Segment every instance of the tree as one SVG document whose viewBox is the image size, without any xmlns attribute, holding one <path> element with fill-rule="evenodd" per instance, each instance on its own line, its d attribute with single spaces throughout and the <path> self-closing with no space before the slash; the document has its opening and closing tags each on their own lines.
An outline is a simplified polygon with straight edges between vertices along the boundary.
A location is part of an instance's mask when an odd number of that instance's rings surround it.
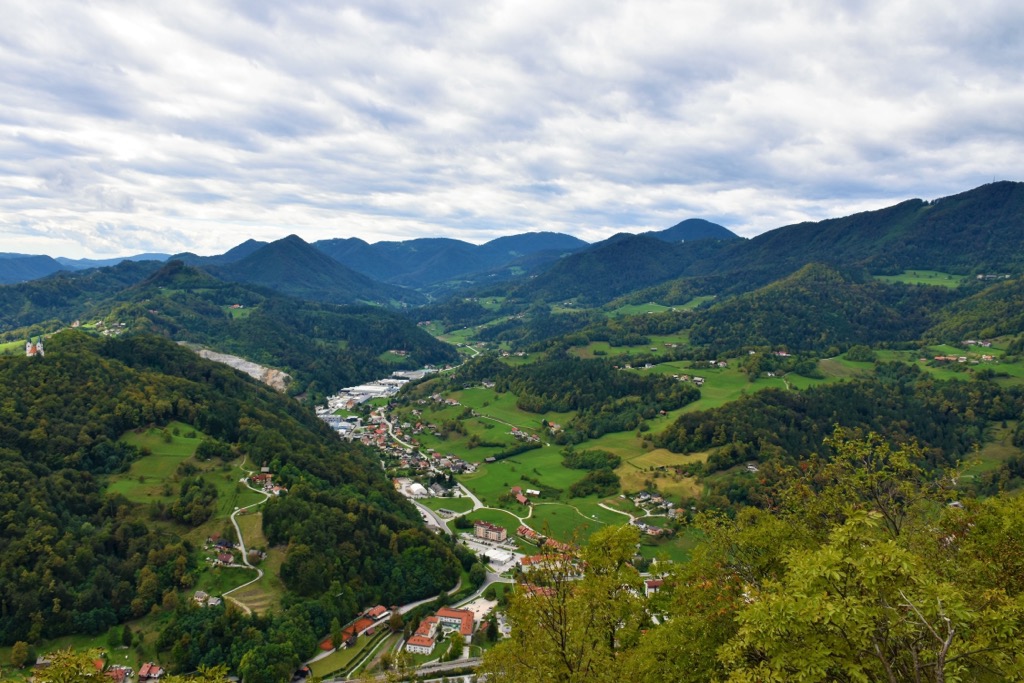
<svg viewBox="0 0 1024 683">
<path fill-rule="evenodd" d="M 1017 654 L 1024 631 L 1024 604 L 997 589 L 977 596 L 937 574 L 930 560 L 898 545 L 889 535 L 883 516 L 876 512 L 859 512 L 834 529 L 824 547 L 792 553 L 782 579 L 766 583 L 762 589 L 750 589 L 748 600 L 738 612 L 739 631 L 719 653 L 730 673 L 729 680 L 737 683 L 773 680 L 833 681 L 839 680 L 922 681 L 986 680 L 995 673 L 993 680 L 1022 680 L 1024 665 Z"/>
<path fill-rule="evenodd" d="M 36 683 L 98 683 L 106 677 L 94 666 L 91 655 L 86 652 L 75 652 L 69 648 L 55 652 L 49 655 L 50 665 L 35 672 L 34 677 Z"/>
<path fill-rule="evenodd" d="M 12 666 L 19 669 L 25 666 L 29 658 L 29 647 L 27 643 L 23 641 L 17 641 L 12 646 L 10 654 L 10 662 Z"/>
<path fill-rule="evenodd" d="M 470 569 L 468 578 L 471 585 L 478 588 L 487 580 L 487 571 L 485 566 L 480 563 L 474 563 Z"/>
<path fill-rule="evenodd" d="M 486 654 L 482 670 L 496 683 L 519 681 L 527 683 L 556 681 L 562 683 L 593 681 L 619 681 L 626 675 L 625 659 L 619 653 L 637 646 L 641 629 L 647 624 L 639 576 L 629 563 L 639 539 L 639 531 L 632 526 L 602 528 L 591 537 L 590 545 L 577 556 L 568 556 L 545 563 L 543 567 L 525 573 L 510 602 L 508 613 L 513 635 L 498 644 Z M 583 580 L 575 580 L 581 570 L 584 574 Z"/>
<path fill-rule="evenodd" d="M 343 641 L 343 630 L 340 622 L 336 616 L 331 622 L 330 629 L 330 636 L 332 644 L 334 648 L 341 648 Z"/>
<path fill-rule="evenodd" d="M 388 624 L 391 631 L 397 633 L 403 630 L 404 624 L 404 619 L 402 614 L 396 609 L 391 612 L 389 617 Z"/>
<path fill-rule="evenodd" d="M 460 658 L 462 655 L 465 642 L 465 638 L 459 631 L 455 631 L 449 638 L 450 642 L 448 650 L 445 657 L 446 661 L 453 661 Z"/>
</svg>

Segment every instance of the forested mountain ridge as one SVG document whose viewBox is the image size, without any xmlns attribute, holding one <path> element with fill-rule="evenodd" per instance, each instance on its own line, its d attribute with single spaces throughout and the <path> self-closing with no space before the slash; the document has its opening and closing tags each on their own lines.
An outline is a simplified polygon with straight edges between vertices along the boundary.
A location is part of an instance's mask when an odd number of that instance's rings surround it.
<svg viewBox="0 0 1024 683">
<path fill-rule="evenodd" d="M 1019 247 L 1024 221 L 1024 184 L 1004 181 L 928 202 L 914 198 L 890 207 L 843 217 L 779 227 L 750 239 L 704 240 L 654 248 L 628 235 L 619 235 L 566 258 L 512 292 L 514 296 L 531 301 L 555 301 L 573 298 L 590 305 L 601 305 L 621 296 L 636 301 L 656 300 L 666 304 L 684 303 L 691 296 L 737 294 L 763 287 L 813 262 L 876 274 L 890 274 L 914 268 L 965 274 L 986 273 L 1017 273 L 1024 270 L 1024 253 Z"/>
<path fill-rule="evenodd" d="M 426 298 L 412 290 L 383 283 L 360 274 L 323 253 L 296 236 L 292 235 L 258 248 L 238 260 L 220 266 L 204 266 L 214 275 L 222 279 L 265 287 L 286 295 L 309 300 L 331 303 L 372 303 L 391 305 L 395 302 L 422 303 Z"/>
<path fill-rule="evenodd" d="M 157 509 L 105 491 L 105 476 L 123 471 L 143 453 L 120 439 L 127 430 L 175 420 L 194 426 L 233 459 L 244 455 L 250 463 L 266 463 L 289 492 L 265 505 L 264 528 L 270 543 L 288 548 L 280 574 L 291 596 L 282 615 L 252 620 L 236 614 L 216 650 L 185 642 L 168 656 L 180 670 L 192 670 L 199 664 L 227 663 L 236 671 L 243 653 L 275 643 L 289 643 L 281 655 L 288 661 L 309 656 L 318 636 L 326 632 L 332 619 L 348 620 L 368 602 L 400 603 L 434 594 L 455 584 L 461 567 L 446 542 L 423 530 L 417 513 L 380 474 L 379 465 L 361 446 L 344 444 L 307 409 L 221 365 L 206 361 L 169 341 L 142 334 L 106 340 L 69 330 L 48 339 L 46 357 L 0 357 L 0 482 L 0 519 L 7 520 L 0 530 L 0 644 L 37 640 L 72 633 L 101 634 L 114 624 L 160 609 L 175 611 L 168 629 L 167 648 L 178 641 L 181 620 L 193 618 L 189 599 L 167 600 L 168 592 L 188 591 L 200 570 L 193 545 L 181 539 L 189 527 L 185 523 L 152 522 Z M 201 610 L 208 628 L 217 628 L 224 610 Z M 288 637 L 274 636 L 277 629 L 288 629 Z"/>
<path fill-rule="evenodd" d="M 425 238 L 394 242 L 369 243 L 357 238 L 320 240 L 312 245 L 343 264 L 367 276 L 386 282 L 421 288 L 427 288 L 447 281 L 485 273 L 504 268 L 529 258 L 549 254 L 550 259 L 585 248 L 588 244 L 574 237 L 558 233 L 538 232 L 501 237 L 479 245 L 448 238 Z"/>
<path fill-rule="evenodd" d="M 820 264 L 809 264 L 793 274 L 762 288 L 713 305 L 695 315 L 690 329 L 692 344 L 712 346 L 721 353 L 754 346 L 776 346 L 794 351 L 824 351 L 830 348 L 844 349 L 851 345 L 916 340 L 933 323 L 936 312 L 958 296 L 953 290 L 939 287 L 920 287 L 898 284 L 887 284 L 870 279 L 858 282 L 830 267 Z"/>
<path fill-rule="evenodd" d="M 118 265 L 76 272 L 61 272 L 29 282 L 0 286 L 0 335 L 15 329 L 38 326 L 40 332 L 49 332 L 71 324 L 75 320 L 88 314 L 94 304 L 110 297 L 147 277 L 162 267 L 161 263 L 154 261 L 135 262 L 125 261 Z"/>
<path fill-rule="evenodd" d="M 332 305 L 294 299 L 241 284 L 225 282 L 178 261 L 171 261 L 157 272 L 92 307 L 93 314 L 114 327 L 123 324 L 126 332 L 157 334 L 178 341 L 190 342 L 284 370 L 293 376 L 292 393 L 305 392 L 321 395 L 402 369 L 412 369 L 431 364 L 441 365 L 457 361 L 456 349 L 432 337 L 399 314 L 377 307 Z M 390 350 L 399 350 L 403 355 L 381 359 Z"/>
</svg>

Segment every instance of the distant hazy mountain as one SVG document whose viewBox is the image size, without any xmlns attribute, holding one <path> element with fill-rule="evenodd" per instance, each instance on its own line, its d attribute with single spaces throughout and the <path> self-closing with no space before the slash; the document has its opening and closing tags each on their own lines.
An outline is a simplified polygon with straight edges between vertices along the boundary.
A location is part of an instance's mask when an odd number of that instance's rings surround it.
<svg viewBox="0 0 1024 683">
<path fill-rule="evenodd" d="M 268 243 L 250 239 L 219 255 L 209 256 L 202 256 L 189 252 L 185 252 L 171 256 L 167 260 L 177 260 L 189 265 L 201 266 L 216 265 L 221 265 L 232 263 L 248 256 Z"/>
<path fill-rule="evenodd" d="M 58 261 L 48 256 L 42 256 L 15 254 L 0 254 L 0 284 L 10 284 L 32 280 L 43 277 L 64 269 L 63 265 Z"/>
<path fill-rule="evenodd" d="M 126 260 L 131 261 L 145 261 L 150 260 L 163 262 L 169 258 L 169 254 L 159 253 L 144 253 L 131 256 L 120 257 L 105 259 L 72 259 L 65 257 L 57 257 L 54 259 L 67 268 L 73 270 L 81 270 L 91 268 L 104 267 L 116 265 Z"/>
<path fill-rule="evenodd" d="M 340 263 L 295 235 L 259 247 L 243 258 L 220 266 L 203 266 L 222 279 L 261 286 L 287 295 L 309 300 L 336 303 L 356 303 L 360 302 L 390 304 L 394 302 L 417 303 L 424 301 L 424 297 L 414 291 L 378 282 Z"/>
<path fill-rule="evenodd" d="M 546 232 L 538 232 L 502 237 L 480 246 L 463 241 L 446 238 L 426 238 L 397 242 L 379 242 L 371 244 L 356 238 L 324 240 L 314 243 L 314 246 L 341 263 L 367 276 L 386 282 L 414 287 L 426 287 L 451 280 L 499 270 L 525 258 L 540 254 L 547 254 L 546 263 L 560 256 L 587 247 L 587 243 L 568 235 Z"/>
</svg>

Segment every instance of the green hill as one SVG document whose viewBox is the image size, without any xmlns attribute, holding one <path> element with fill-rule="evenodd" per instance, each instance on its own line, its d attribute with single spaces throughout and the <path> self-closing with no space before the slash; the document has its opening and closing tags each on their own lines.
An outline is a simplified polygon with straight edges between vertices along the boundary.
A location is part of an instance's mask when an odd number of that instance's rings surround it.
<svg viewBox="0 0 1024 683">
<path fill-rule="evenodd" d="M 141 335 L 104 340 L 72 330 L 53 336 L 44 358 L 0 357 L 0 450 L 2 490 L 0 501 L 0 597 L 0 645 L 54 638 L 68 634 L 101 634 L 114 624 L 150 614 L 168 614 L 164 658 L 175 668 L 189 672 L 199 664 L 227 662 L 236 671 L 242 654 L 271 642 L 288 644 L 278 655 L 285 660 L 309 657 L 333 618 L 344 623 L 366 604 L 407 602 L 452 587 L 459 575 L 459 565 L 447 543 L 422 529 L 417 512 L 384 479 L 374 458 L 359 446 L 345 444 L 300 404 L 163 339 Z M 213 441 L 211 451 L 267 465 L 289 492 L 268 502 L 263 509 L 263 528 L 268 542 L 285 552 L 279 575 L 288 592 L 284 614 L 249 618 L 237 611 L 189 609 L 191 589 L 204 567 L 189 536 L 191 513 L 171 522 L 161 510 L 104 490 L 109 474 L 125 471 L 143 453 L 119 437 L 129 430 L 173 421 L 191 426 Z M 184 623 L 197 640 L 178 640 Z M 194 495 L 182 480 L 181 498 Z"/>
<path fill-rule="evenodd" d="M 856 282 L 832 268 L 819 264 L 809 264 L 790 276 L 761 289 L 726 300 L 697 313 L 690 332 L 691 344 L 712 346 L 718 350 L 737 349 L 747 346 L 779 346 L 795 351 L 823 351 L 833 346 L 843 348 L 852 344 L 871 344 L 917 339 L 932 324 L 934 313 L 957 296 L 956 292 L 943 288 L 883 284 L 876 281 Z"/>
</svg>

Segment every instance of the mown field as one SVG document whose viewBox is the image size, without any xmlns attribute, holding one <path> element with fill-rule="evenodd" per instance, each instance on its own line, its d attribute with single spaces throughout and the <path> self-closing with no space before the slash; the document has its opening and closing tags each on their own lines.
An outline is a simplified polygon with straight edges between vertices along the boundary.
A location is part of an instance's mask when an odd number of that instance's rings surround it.
<svg viewBox="0 0 1024 683">
<path fill-rule="evenodd" d="M 886 276 L 875 276 L 875 278 L 883 282 L 908 284 L 941 286 L 952 288 L 958 286 L 965 276 L 929 270 L 908 270 L 898 275 Z"/>
</svg>

